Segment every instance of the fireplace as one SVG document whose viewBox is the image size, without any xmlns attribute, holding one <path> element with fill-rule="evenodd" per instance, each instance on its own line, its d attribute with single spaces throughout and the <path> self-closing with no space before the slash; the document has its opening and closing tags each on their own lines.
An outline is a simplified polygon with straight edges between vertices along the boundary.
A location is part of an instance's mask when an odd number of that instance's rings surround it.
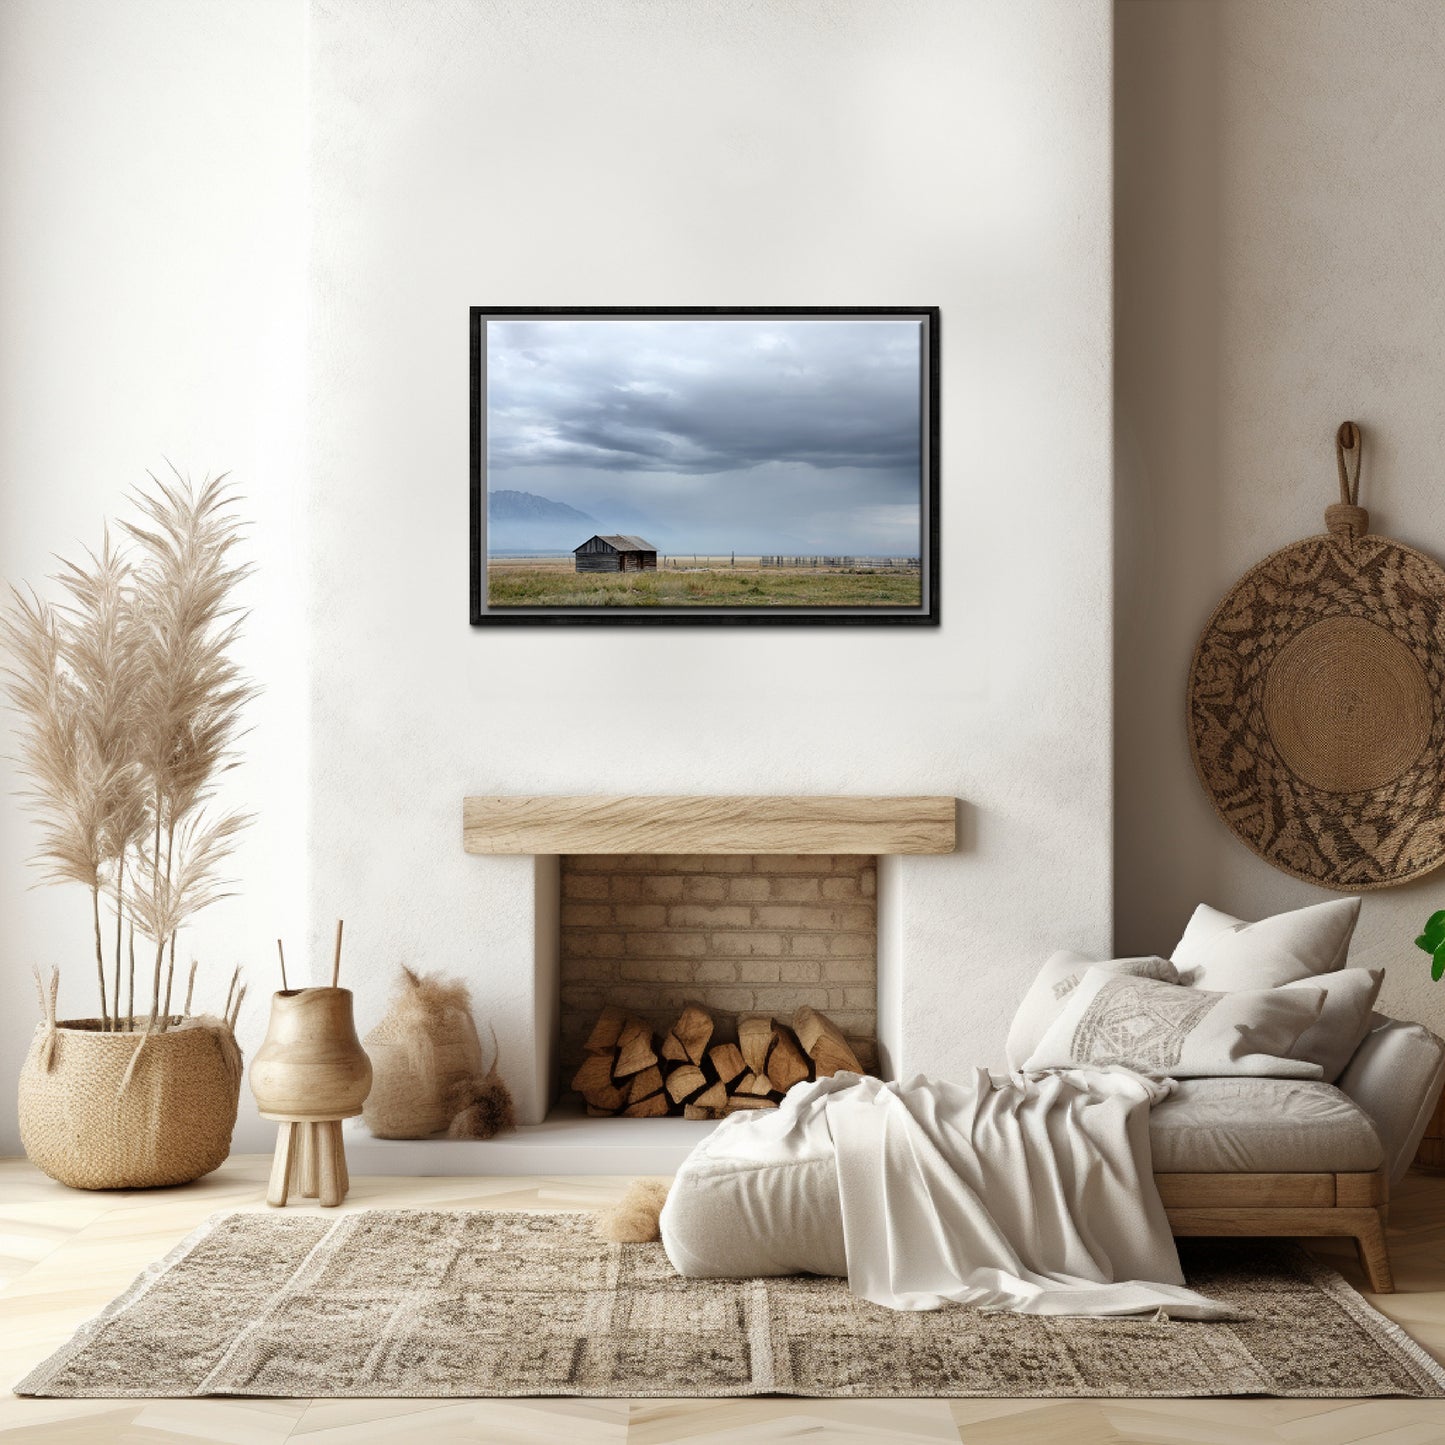
<svg viewBox="0 0 1445 1445">
<path fill-rule="evenodd" d="M 481 855 L 530 854 L 537 861 L 533 897 L 538 1033 L 535 1062 L 543 1097 L 556 1102 L 576 1066 L 582 1040 L 603 1005 L 617 1002 L 662 1026 L 687 1001 L 701 998 L 724 1016 L 753 1011 L 789 1013 L 802 1002 L 835 1013 L 840 1026 L 866 1050 L 868 1066 L 886 1067 L 886 1051 L 878 1050 L 880 993 L 888 951 L 879 934 L 889 903 L 878 882 L 897 855 L 950 853 L 955 845 L 955 801 L 941 797 L 636 796 L 472 797 L 464 803 L 464 845 Z"/>
<path fill-rule="evenodd" d="M 597 981 L 651 989 L 676 986 L 649 975 L 634 980 L 611 968 L 610 943 L 576 946 L 582 934 L 696 932 L 704 939 L 669 951 L 709 967 L 692 970 L 685 987 L 741 991 L 718 1000 L 782 1011 L 789 988 L 818 988 L 850 1026 L 868 1066 L 890 1077 L 906 1008 L 903 949 L 907 856 L 954 852 L 956 801 L 948 796 L 470 796 L 463 801 L 463 843 L 478 865 L 495 871 L 492 895 L 506 900 L 489 919 L 495 972 L 492 987 L 508 989 L 514 1023 L 501 1040 L 504 1071 L 517 1099 L 521 1129 L 488 1142 L 356 1140 L 348 1144 L 364 1168 L 378 1173 L 663 1173 L 672 1171 L 713 1122 L 686 1118 L 592 1118 L 562 1095 L 564 1026 L 575 1041 L 576 1025 L 563 1023 L 564 972 L 578 986 L 584 949 L 592 946 L 607 965 Z M 576 910 L 601 903 L 684 908 L 748 908 L 748 929 L 739 914 L 668 913 L 651 913 L 609 918 Z M 643 946 L 626 970 L 651 968 Z M 607 899 L 578 895 L 599 891 L 598 877 L 607 879 Z M 760 937 L 748 943 L 734 937 L 756 927 Z M 680 897 L 642 899 L 645 890 Z M 821 914 L 767 912 L 816 908 Z M 923 868 L 935 860 L 920 855 L 912 863 Z"/>
</svg>

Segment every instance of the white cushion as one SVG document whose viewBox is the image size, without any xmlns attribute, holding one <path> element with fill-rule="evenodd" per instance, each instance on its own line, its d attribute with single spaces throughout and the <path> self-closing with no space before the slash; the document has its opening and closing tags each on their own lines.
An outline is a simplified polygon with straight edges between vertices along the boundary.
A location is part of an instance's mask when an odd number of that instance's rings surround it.
<svg viewBox="0 0 1445 1445">
<path fill-rule="evenodd" d="M 1127 958 L 1098 963 L 1077 952 L 1059 951 L 1046 960 L 1018 1008 L 1010 1028 L 1006 1044 L 1006 1057 L 1010 1070 L 1019 1070 L 1035 1050 L 1049 1027 L 1058 1017 L 1087 970 L 1094 966 L 1118 975 L 1144 977 L 1172 983 L 1179 982 L 1179 974 L 1171 961 L 1155 956 Z"/>
<path fill-rule="evenodd" d="M 1175 1093 L 1152 1108 L 1149 1127 L 1154 1173 L 1294 1173 L 1371 1172 L 1380 1166 L 1384 1155 L 1380 1139 L 1366 1114 L 1338 1089 L 1320 1082 L 1258 1077 L 1182 1080 Z"/>
<path fill-rule="evenodd" d="M 1369 1030 L 1372 1011 L 1384 978 L 1384 969 L 1342 969 L 1335 972 L 1281 985 L 1284 990 L 1317 989 L 1326 995 L 1317 1021 L 1299 1037 L 1291 1051 L 1291 1057 L 1321 1064 L 1324 1082 L 1332 1083 L 1339 1077 Z"/>
<path fill-rule="evenodd" d="M 1297 1041 L 1320 1017 L 1325 995 L 1317 988 L 1216 992 L 1111 973 L 1091 967 L 1024 1066 L 1027 1071 L 1117 1064 L 1153 1076 L 1192 1077 L 1250 1075 L 1318 1079 L 1323 1075 L 1319 1064 L 1289 1057 Z"/>
<path fill-rule="evenodd" d="M 1368 1032 L 1339 1080 L 1339 1087 L 1370 1116 L 1382 1141 L 1392 1182 L 1397 1182 L 1408 1169 L 1439 1096 L 1445 1075 L 1445 1042 L 1421 1024 L 1399 1021 L 1374 1013 Z"/>
<path fill-rule="evenodd" d="M 1198 906 L 1171 957 L 1185 984 L 1200 988 L 1226 992 L 1249 989 L 1267 989 L 1343 968 L 1362 901 L 1357 896 L 1330 901 L 1249 923 L 1205 905 Z"/>
<path fill-rule="evenodd" d="M 833 1142 L 823 1106 L 791 1119 L 776 1111 L 748 1115 L 745 1128 L 728 1119 L 695 1147 L 676 1174 L 659 1221 L 664 1249 L 677 1272 L 687 1278 L 743 1278 L 804 1273 L 847 1277 L 841 1205 Z"/>
</svg>

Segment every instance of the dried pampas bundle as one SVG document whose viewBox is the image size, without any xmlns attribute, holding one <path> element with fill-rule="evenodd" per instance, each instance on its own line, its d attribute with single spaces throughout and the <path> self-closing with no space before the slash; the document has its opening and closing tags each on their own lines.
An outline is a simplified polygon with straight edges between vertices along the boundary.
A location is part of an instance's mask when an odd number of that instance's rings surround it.
<svg viewBox="0 0 1445 1445">
<path fill-rule="evenodd" d="M 385 1138 L 421 1138 L 448 1131 L 455 1137 L 487 1138 L 514 1125 L 511 1097 L 498 1073 L 497 1055 L 488 1067 L 472 1015 L 469 991 L 462 982 L 427 976 L 403 966 L 400 990 L 385 1018 L 365 1036 L 364 1044 L 373 1067 L 373 1083 L 362 1113 L 372 1135 Z"/>
<path fill-rule="evenodd" d="M 515 1108 L 510 1092 L 498 1071 L 500 1051 L 493 1029 L 493 1063 L 483 1078 L 457 1085 L 452 1092 L 451 1101 L 456 1110 L 448 1129 L 448 1136 L 454 1138 L 489 1139 L 516 1128 Z"/>
<path fill-rule="evenodd" d="M 660 1214 L 668 1196 L 671 1181 L 666 1179 L 644 1178 L 633 1181 L 617 1204 L 599 1212 L 595 1222 L 595 1231 L 598 1237 L 613 1243 L 647 1243 L 660 1239 Z"/>
</svg>

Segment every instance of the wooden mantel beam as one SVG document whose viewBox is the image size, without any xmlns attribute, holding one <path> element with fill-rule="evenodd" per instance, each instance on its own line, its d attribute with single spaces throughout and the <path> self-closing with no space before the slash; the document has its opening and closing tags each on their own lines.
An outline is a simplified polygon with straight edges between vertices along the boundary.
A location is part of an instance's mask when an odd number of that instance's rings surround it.
<svg viewBox="0 0 1445 1445">
<path fill-rule="evenodd" d="M 941 796 L 549 796 L 465 797 L 462 816 L 465 851 L 477 854 L 885 854 L 947 854 L 955 850 L 955 799 Z"/>
</svg>

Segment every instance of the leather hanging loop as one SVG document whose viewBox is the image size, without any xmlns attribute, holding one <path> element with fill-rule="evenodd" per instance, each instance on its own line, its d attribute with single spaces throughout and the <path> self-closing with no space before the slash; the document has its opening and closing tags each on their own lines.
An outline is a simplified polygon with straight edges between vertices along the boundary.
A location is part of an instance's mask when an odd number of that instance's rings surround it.
<svg viewBox="0 0 1445 1445">
<path fill-rule="evenodd" d="M 1369 514 L 1358 502 L 1363 446 L 1363 431 L 1354 421 L 1346 420 L 1336 429 L 1335 444 L 1341 501 L 1325 508 L 1326 527 L 1330 533 L 1354 538 L 1365 535 L 1369 529 Z"/>
</svg>

